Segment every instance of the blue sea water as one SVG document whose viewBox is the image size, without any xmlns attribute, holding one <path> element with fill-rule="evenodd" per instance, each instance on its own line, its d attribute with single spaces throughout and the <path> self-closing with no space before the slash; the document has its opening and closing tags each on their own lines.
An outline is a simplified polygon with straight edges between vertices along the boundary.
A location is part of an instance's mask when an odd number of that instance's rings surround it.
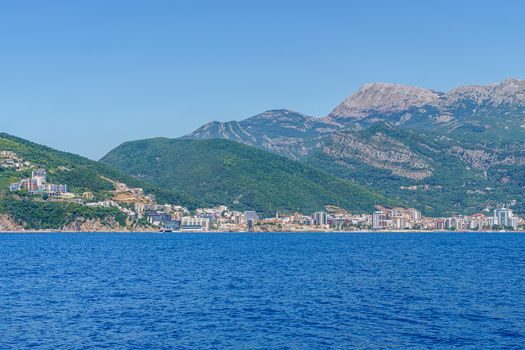
<svg viewBox="0 0 525 350">
<path fill-rule="evenodd" d="M 445 233 L 397 234 L 393 233 L 231 234 L 0 234 L 0 349 L 172 349 L 377 349 L 386 348 L 413 349 L 525 349 L 525 234 L 501 233 Z"/>
</svg>

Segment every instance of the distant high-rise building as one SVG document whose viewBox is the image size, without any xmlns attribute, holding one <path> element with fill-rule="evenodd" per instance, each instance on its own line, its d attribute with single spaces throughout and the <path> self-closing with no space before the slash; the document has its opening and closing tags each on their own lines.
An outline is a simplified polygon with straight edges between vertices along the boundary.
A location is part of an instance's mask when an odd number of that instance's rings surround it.
<svg viewBox="0 0 525 350">
<path fill-rule="evenodd" d="M 411 219 L 417 221 L 421 220 L 422 214 L 421 216 L 421 212 L 416 209 L 412 208 L 409 209 L 409 214 Z"/>
<path fill-rule="evenodd" d="M 314 225 L 325 225 L 328 223 L 327 214 L 324 212 L 316 212 L 312 214 L 312 217 Z"/>
<path fill-rule="evenodd" d="M 434 221 L 435 229 L 440 230 L 444 230 L 446 227 L 446 219 L 437 219 Z"/>
<path fill-rule="evenodd" d="M 391 222 L 387 213 L 383 211 L 376 211 L 373 213 L 372 220 L 372 225 L 373 229 L 378 230 L 385 229 L 389 228 Z"/>
<path fill-rule="evenodd" d="M 511 209 L 503 208 L 499 208 L 501 209 L 495 209 L 494 212 L 494 224 L 500 227 L 501 228 L 506 228 L 510 227 L 514 229 L 518 228 L 517 227 L 517 219 L 512 220 L 514 219 L 513 213 Z"/>
<path fill-rule="evenodd" d="M 392 217 L 392 225 L 394 229 L 405 229 L 407 225 L 406 222 L 405 217 L 402 217 L 404 216 L 397 214 L 399 215 L 393 216 Z"/>
</svg>

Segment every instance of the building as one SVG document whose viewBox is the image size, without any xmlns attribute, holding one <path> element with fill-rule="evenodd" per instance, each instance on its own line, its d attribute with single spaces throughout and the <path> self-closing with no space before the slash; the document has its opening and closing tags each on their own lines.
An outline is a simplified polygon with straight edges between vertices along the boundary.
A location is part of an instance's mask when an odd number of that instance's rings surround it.
<svg viewBox="0 0 525 350">
<path fill-rule="evenodd" d="M 468 228 L 468 218 L 462 217 L 455 217 L 454 220 L 454 224 L 457 230 L 461 231 L 469 229 Z"/>
<path fill-rule="evenodd" d="M 86 200 L 93 200 L 94 198 L 94 196 L 92 192 L 85 192 L 82 194 L 82 198 Z"/>
<path fill-rule="evenodd" d="M 254 228 L 255 223 L 260 220 L 259 216 L 258 215 L 255 211 L 245 211 L 243 215 L 244 215 L 244 219 L 246 223 L 247 227 L 249 231 L 252 231 Z"/>
<path fill-rule="evenodd" d="M 21 188 L 21 183 L 14 183 L 10 185 L 9 188 L 11 192 L 15 192 L 20 190 Z"/>
<path fill-rule="evenodd" d="M 68 187 L 67 185 L 57 184 L 47 184 L 46 187 L 47 193 L 49 196 L 56 197 L 60 196 L 63 194 L 68 193 Z"/>
<path fill-rule="evenodd" d="M 102 207 L 106 208 L 115 207 L 119 207 L 117 203 L 111 200 L 103 200 L 105 201 L 101 201 L 92 203 L 86 203 L 85 205 L 89 207 Z"/>
<path fill-rule="evenodd" d="M 10 191 L 15 192 L 15 191 L 24 190 L 28 191 L 29 194 L 38 195 L 47 195 L 53 197 L 59 197 L 64 194 L 68 193 L 68 186 L 64 184 L 49 184 L 46 179 L 47 173 L 45 169 L 40 169 L 32 171 L 31 178 L 22 179 L 20 182 L 11 184 L 9 187 Z"/>
<path fill-rule="evenodd" d="M 115 191 L 118 192 L 129 192 L 129 187 L 124 183 L 116 182 L 115 185 Z"/>
<path fill-rule="evenodd" d="M 299 213 L 295 213 L 292 218 L 292 222 L 295 224 L 302 225 L 307 225 L 305 226 L 311 225 L 313 224 L 313 220 L 311 216 L 304 215 Z"/>
<path fill-rule="evenodd" d="M 321 212 L 316 212 L 312 214 L 313 224 L 316 225 L 327 225 L 328 221 L 327 215 L 325 212 L 319 211 Z"/>
<path fill-rule="evenodd" d="M 375 230 L 382 230 L 390 228 L 391 221 L 387 213 L 383 211 L 375 211 L 372 216 L 372 228 Z"/>
<path fill-rule="evenodd" d="M 436 219 L 434 225 L 435 223 L 435 229 L 438 230 L 444 230 L 446 228 L 446 224 L 447 220 L 442 218 L 440 219 Z"/>
<path fill-rule="evenodd" d="M 140 215 L 142 215 L 147 211 L 152 211 L 156 209 L 156 207 L 154 204 L 140 203 L 136 203 L 134 204 L 135 212 L 136 212 Z"/>
<path fill-rule="evenodd" d="M 409 215 L 411 220 L 416 221 L 420 221 L 422 218 L 421 212 L 416 209 L 412 208 L 411 208 L 407 211 L 409 211 Z"/>
<path fill-rule="evenodd" d="M 46 178 L 47 176 L 47 171 L 44 169 L 39 169 L 32 171 L 32 178 L 39 177 Z"/>
<path fill-rule="evenodd" d="M 399 214 L 398 215 L 392 216 L 392 226 L 394 229 L 401 230 L 407 228 L 407 225 L 405 217 Z"/>
<path fill-rule="evenodd" d="M 208 231 L 210 222 L 208 218 L 183 217 L 181 221 L 181 231 Z"/>
<path fill-rule="evenodd" d="M 133 195 L 138 198 L 140 198 L 144 197 L 144 192 L 143 188 L 131 188 L 130 190 Z"/>
<path fill-rule="evenodd" d="M 514 217 L 513 213 L 511 209 L 503 208 L 499 208 L 501 209 L 495 209 L 494 212 L 494 224 L 498 226 L 500 228 L 508 228 L 517 229 L 517 218 L 514 219 Z"/>
<path fill-rule="evenodd" d="M 15 152 L 11 151 L 0 151 L 0 157 L 13 159 L 17 158 L 17 156 Z"/>
<path fill-rule="evenodd" d="M 46 180 L 45 176 L 35 175 L 33 175 L 31 179 L 31 183 L 32 182 L 34 187 L 38 189 L 46 185 Z"/>
<path fill-rule="evenodd" d="M 17 167 L 17 163 L 12 159 L 7 159 L 3 161 L 2 165 L 6 168 L 13 168 Z"/>
<path fill-rule="evenodd" d="M 147 211 L 145 214 L 147 221 L 152 224 L 156 226 L 163 226 L 165 222 L 171 221 L 172 220 L 171 215 L 164 213 L 166 212 L 152 211 Z"/>
<path fill-rule="evenodd" d="M 167 230 L 175 231 L 179 231 L 181 228 L 181 220 L 171 220 L 169 221 L 165 221 L 163 224 L 163 228 Z"/>
</svg>

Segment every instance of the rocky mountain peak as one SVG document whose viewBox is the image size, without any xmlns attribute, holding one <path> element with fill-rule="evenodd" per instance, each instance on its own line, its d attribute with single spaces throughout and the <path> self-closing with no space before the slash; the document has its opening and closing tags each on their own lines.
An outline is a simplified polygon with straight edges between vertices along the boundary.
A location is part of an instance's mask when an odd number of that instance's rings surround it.
<svg viewBox="0 0 525 350">
<path fill-rule="evenodd" d="M 510 77 L 504 80 L 499 84 L 496 85 L 505 86 L 521 86 L 522 88 L 525 87 L 525 80 L 520 80 L 516 78 Z"/>
<path fill-rule="evenodd" d="M 285 109 L 272 109 L 274 110 L 269 110 L 249 118 L 246 120 L 266 120 L 271 121 L 275 120 L 284 121 L 300 121 L 309 120 L 314 117 L 307 116 L 301 113 Z"/>
<path fill-rule="evenodd" d="M 491 94 L 496 84 L 492 84 L 490 85 L 476 85 L 462 86 L 451 90 L 444 95 L 443 95 L 441 99 L 442 105 L 448 105 L 456 103 L 460 101 L 470 100 L 477 104 L 481 104 L 491 98 Z"/>
<path fill-rule="evenodd" d="M 334 117 L 348 117 L 359 118 L 365 116 L 369 110 L 373 110 L 377 112 L 394 112 L 404 110 L 413 107 L 418 107 L 432 102 L 436 100 L 440 97 L 440 93 L 427 89 L 397 84 L 385 83 L 364 84 L 356 93 L 350 96 L 334 109 L 330 115 Z"/>
<path fill-rule="evenodd" d="M 525 104 L 525 80 L 521 80 L 513 78 L 507 78 L 501 83 L 496 85 L 492 90 L 491 103 L 496 106 L 504 104 L 511 103 Z"/>
<path fill-rule="evenodd" d="M 520 80 L 513 78 L 508 78 L 501 82 L 487 85 L 478 85 L 462 86 L 451 90 L 442 97 L 441 100 L 440 106 L 448 106 L 460 101 L 469 100 L 480 105 L 484 103 L 489 105 L 498 106 L 503 104 L 512 103 L 521 104 L 525 103 L 525 80 Z"/>
</svg>

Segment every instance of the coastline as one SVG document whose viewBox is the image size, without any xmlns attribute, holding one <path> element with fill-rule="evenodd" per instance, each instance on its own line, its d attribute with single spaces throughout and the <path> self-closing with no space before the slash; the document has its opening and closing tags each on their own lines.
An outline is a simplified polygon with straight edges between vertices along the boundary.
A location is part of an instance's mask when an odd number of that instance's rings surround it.
<svg viewBox="0 0 525 350">
<path fill-rule="evenodd" d="M 166 232 L 158 230 L 139 231 L 119 230 L 80 230 L 76 231 L 72 230 L 0 230 L 0 234 L 46 234 L 65 233 L 69 234 L 92 233 L 104 233 L 109 234 L 113 233 L 124 234 L 128 233 L 133 234 L 139 233 L 160 234 L 196 234 L 215 233 L 219 234 L 228 233 L 235 234 L 237 233 L 242 234 L 246 233 L 255 234 L 282 233 L 287 233 L 291 234 L 296 233 L 365 233 L 404 233 L 408 234 L 415 233 L 458 233 L 462 234 L 479 233 L 498 233 L 502 234 L 507 233 L 525 233 L 525 230 L 506 231 L 490 230 L 473 231 L 471 230 L 452 231 L 448 230 L 368 230 L 346 231 L 322 230 L 281 231 L 220 231 L 216 230 L 204 231 L 178 231 Z"/>
</svg>

